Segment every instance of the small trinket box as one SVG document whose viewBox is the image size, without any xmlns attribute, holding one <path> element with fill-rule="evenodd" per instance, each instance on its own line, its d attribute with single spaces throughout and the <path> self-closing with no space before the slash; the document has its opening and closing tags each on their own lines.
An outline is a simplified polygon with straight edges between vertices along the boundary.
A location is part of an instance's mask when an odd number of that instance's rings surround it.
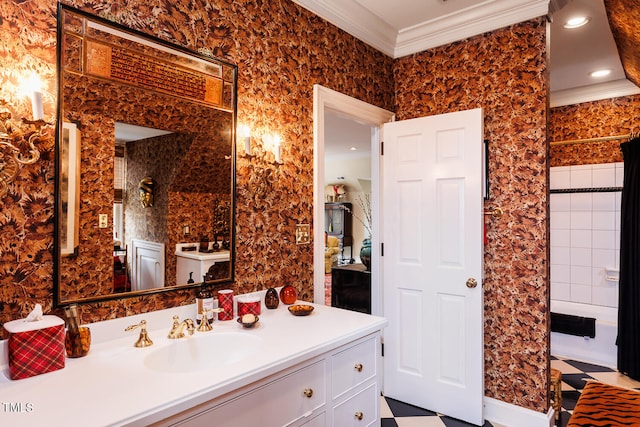
<svg viewBox="0 0 640 427">
<path fill-rule="evenodd" d="M 9 374 L 12 380 L 22 379 L 65 368 L 65 325 L 62 319 L 53 315 L 44 315 L 42 320 L 28 321 L 21 319 L 8 322 L 3 325 L 4 329 L 9 333 L 8 346 Z"/>
</svg>

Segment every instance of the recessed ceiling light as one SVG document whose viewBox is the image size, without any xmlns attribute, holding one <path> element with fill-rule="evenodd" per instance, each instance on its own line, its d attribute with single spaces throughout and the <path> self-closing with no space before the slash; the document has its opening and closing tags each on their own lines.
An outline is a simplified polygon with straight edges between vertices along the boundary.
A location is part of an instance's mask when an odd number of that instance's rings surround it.
<svg viewBox="0 0 640 427">
<path fill-rule="evenodd" d="M 590 73 L 590 76 L 595 78 L 599 78 L 607 76 L 611 73 L 611 70 L 607 69 L 603 69 L 601 70 L 597 70 Z"/>
<path fill-rule="evenodd" d="M 349 148 L 351 149 L 349 150 L 353 151 L 357 151 L 358 149 L 357 147 L 353 146 Z"/>
<path fill-rule="evenodd" d="M 587 24 L 590 20 L 588 17 L 583 16 L 579 16 L 570 19 L 564 24 L 564 28 L 571 29 L 578 28 Z"/>
</svg>

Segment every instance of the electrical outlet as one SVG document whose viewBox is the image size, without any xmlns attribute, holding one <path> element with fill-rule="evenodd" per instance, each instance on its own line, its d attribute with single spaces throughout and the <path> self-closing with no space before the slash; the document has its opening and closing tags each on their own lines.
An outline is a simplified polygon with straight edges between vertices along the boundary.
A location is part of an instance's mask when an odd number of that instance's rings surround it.
<svg viewBox="0 0 640 427">
<path fill-rule="evenodd" d="M 310 225 L 308 224 L 297 224 L 296 227 L 296 244 L 308 244 L 310 241 Z"/>
<path fill-rule="evenodd" d="M 99 214 L 99 225 L 98 223 L 99 228 L 107 228 L 108 226 L 108 215 L 106 214 Z"/>
</svg>

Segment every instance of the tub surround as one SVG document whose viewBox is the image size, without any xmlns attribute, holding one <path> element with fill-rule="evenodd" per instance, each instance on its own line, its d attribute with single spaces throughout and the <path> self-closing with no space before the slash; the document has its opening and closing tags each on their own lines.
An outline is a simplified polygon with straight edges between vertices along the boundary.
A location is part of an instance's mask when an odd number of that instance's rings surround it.
<svg viewBox="0 0 640 427">
<path fill-rule="evenodd" d="M 312 316 L 295 318 L 282 303 L 277 310 L 269 310 L 263 307 L 260 321 L 255 329 L 244 329 L 235 320 L 213 322 L 213 332 L 196 332 L 193 336 L 171 341 L 167 337 L 174 314 L 181 318 L 195 318 L 195 305 L 191 305 L 90 324 L 93 342 L 90 353 L 86 357 L 66 360 L 66 367 L 58 371 L 22 380 L 12 381 L 8 379 L 6 355 L 2 361 L 3 374 L 0 378 L 0 401 L 19 406 L 22 411 L 3 411 L 2 421 L 13 426 L 54 425 L 81 426 L 91 419 L 93 425 L 148 425 L 257 382 L 303 362 L 365 337 L 376 337 L 386 324 L 384 318 L 323 306 L 316 306 Z M 145 357 L 157 350 L 172 345 L 186 344 L 185 340 L 202 340 L 213 334 L 225 332 L 251 334 L 262 339 L 263 344 L 252 356 L 229 365 L 191 372 L 171 373 L 154 371 L 145 365 Z M 143 319 L 147 321 L 148 334 L 155 344 L 145 348 L 134 348 L 138 331 L 124 332 L 125 327 L 138 323 Z"/>
</svg>

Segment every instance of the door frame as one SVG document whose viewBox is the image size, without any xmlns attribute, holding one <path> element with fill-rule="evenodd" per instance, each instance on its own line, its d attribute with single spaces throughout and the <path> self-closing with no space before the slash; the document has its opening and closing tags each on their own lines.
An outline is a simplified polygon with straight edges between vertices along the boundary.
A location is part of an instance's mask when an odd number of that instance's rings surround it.
<svg viewBox="0 0 640 427">
<path fill-rule="evenodd" d="M 372 230 L 381 230 L 380 214 L 382 211 L 380 203 L 380 183 L 381 179 L 380 158 L 380 143 L 382 136 L 382 124 L 395 120 L 395 113 L 389 111 L 317 84 L 313 88 L 314 178 L 314 189 L 313 204 L 314 302 L 318 304 L 324 304 L 324 239 L 320 237 L 324 235 L 324 165 L 325 112 L 329 110 L 348 116 L 361 123 L 370 124 L 372 128 L 371 149 L 372 221 Z M 372 240 L 372 281 L 371 285 L 372 305 L 372 314 L 382 315 L 380 252 L 380 242 L 381 232 L 373 233 Z"/>
</svg>

